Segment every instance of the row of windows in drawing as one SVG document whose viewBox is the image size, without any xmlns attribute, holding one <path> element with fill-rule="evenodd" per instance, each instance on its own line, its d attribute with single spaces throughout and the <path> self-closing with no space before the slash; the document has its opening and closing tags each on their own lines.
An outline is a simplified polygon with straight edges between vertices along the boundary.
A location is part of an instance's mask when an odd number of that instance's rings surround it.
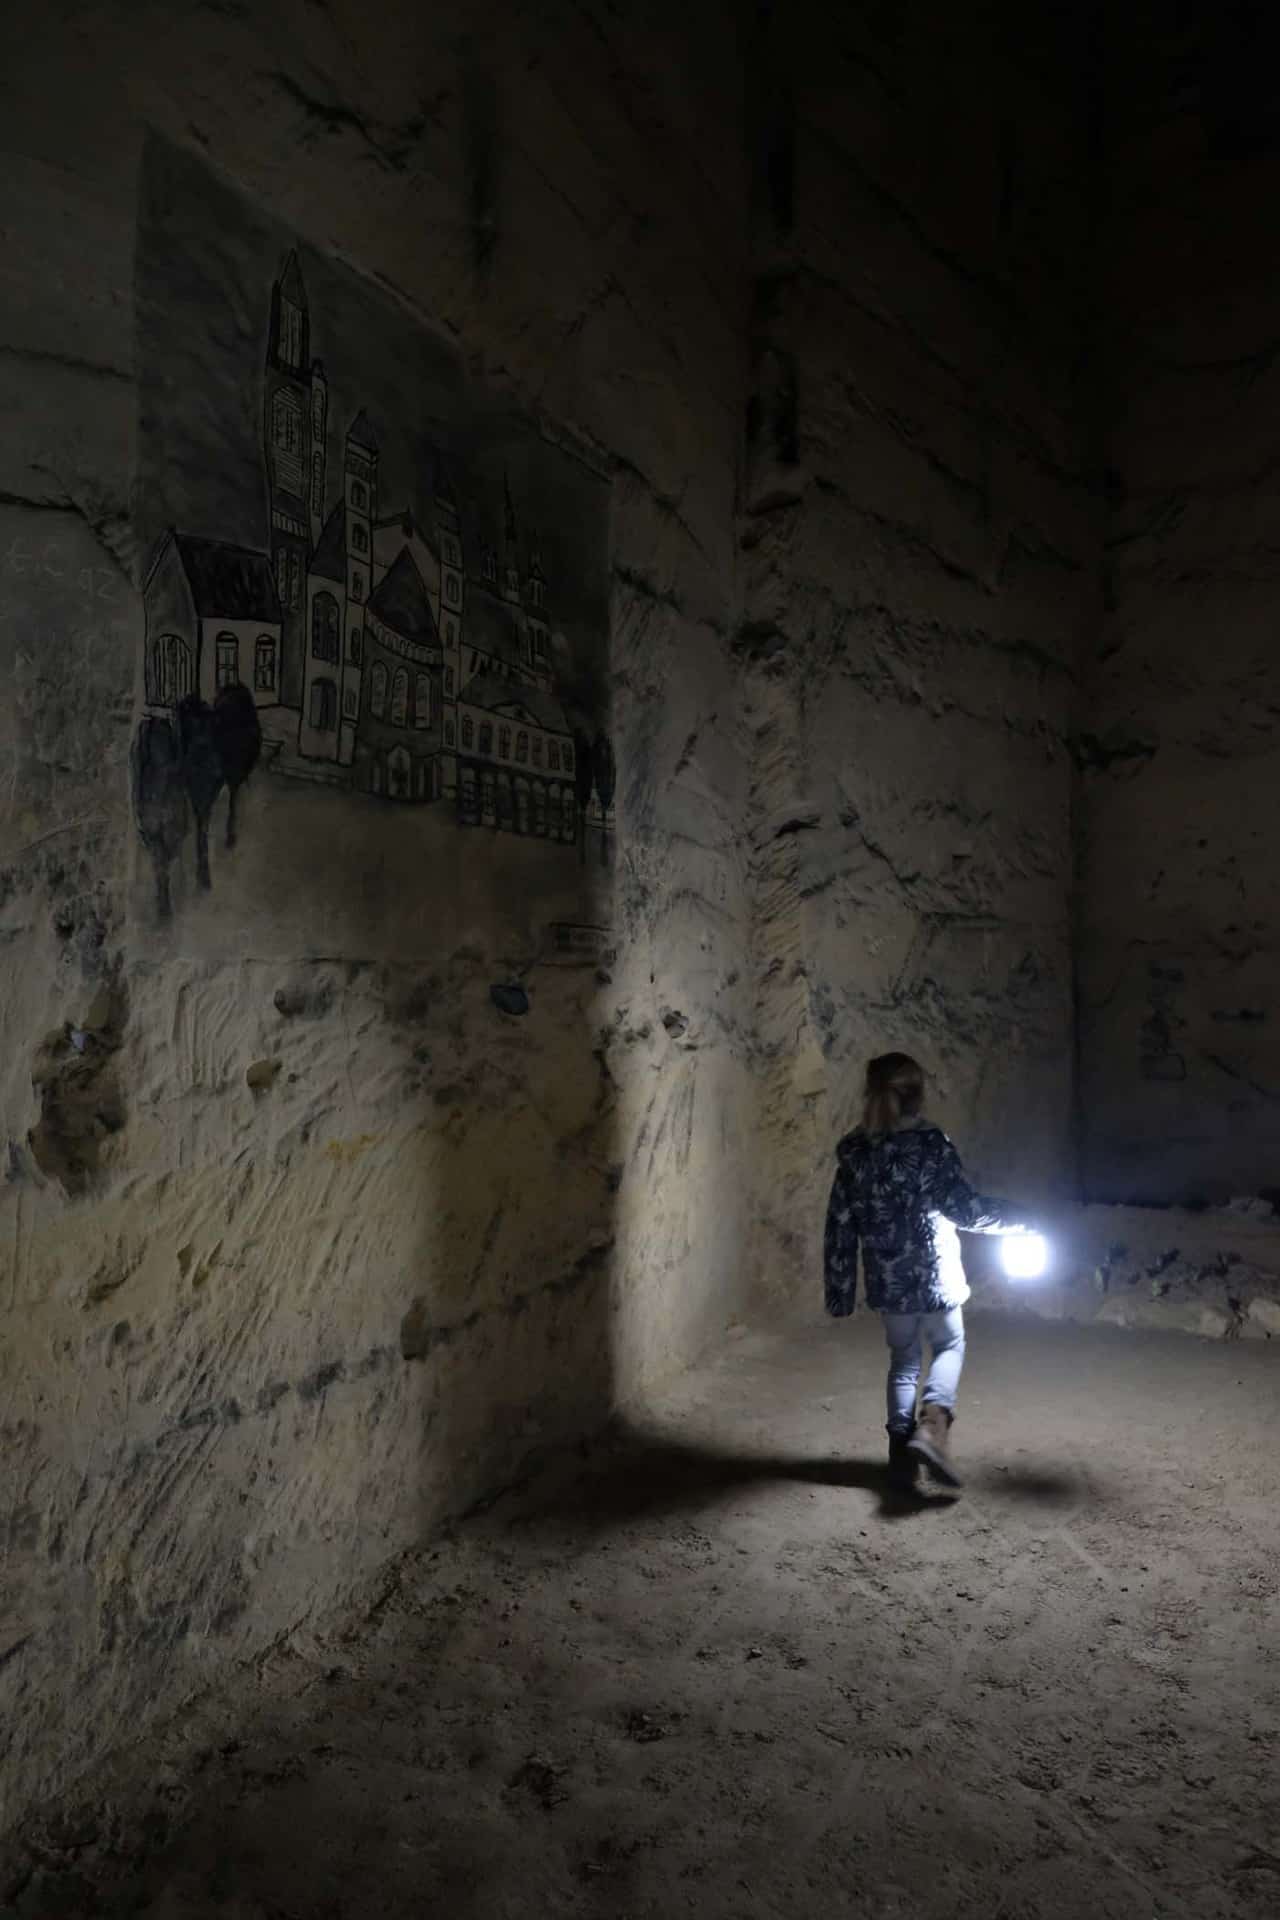
<svg viewBox="0 0 1280 1920">
<path fill-rule="evenodd" d="M 371 672 L 369 682 L 369 708 L 373 719 L 385 720 L 397 728 L 429 729 L 437 716 L 437 698 L 429 676 L 423 672 L 415 676 L 411 685 L 409 673 L 403 667 L 392 676 L 382 662 L 377 662 Z M 308 717 L 311 727 L 319 732 L 336 729 L 338 708 L 336 682 L 320 675 L 311 682 Z M 355 687 L 348 687 L 343 694 L 343 718 L 353 721 L 358 718 L 358 695 Z"/>
<path fill-rule="evenodd" d="M 571 842 L 576 837 L 578 813 L 573 789 L 548 782 L 533 781 L 498 771 L 462 765 L 458 780 L 458 811 L 463 824 L 495 826 L 516 833 Z"/>
<path fill-rule="evenodd" d="M 500 723 L 496 729 L 497 757 L 502 760 L 539 769 L 543 767 L 544 741 L 541 734 L 529 732 Z M 470 714 L 463 714 L 460 725 L 461 750 L 465 752 L 475 751 L 484 758 L 494 758 L 495 728 L 491 721 L 475 722 Z M 547 770 L 572 774 L 574 767 L 573 748 L 567 740 L 548 739 L 545 744 Z M 450 716 L 445 722 L 445 744 L 454 745 L 454 722 Z"/>
<path fill-rule="evenodd" d="M 190 643 L 178 635 L 164 635 L 150 645 L 146 659 L 146 695 L 149 704 L 172 706 L 196 691 L 195 652 Z M 224 631 L 215 638 L 215 683 L 218 691 L 241 682 L 241 642 L 233 635 Z M 275 694 L 277 687 L 278 659 L 277 642 L 264 633 L 253 644 L 253 687 L 258 693 Z"/>
</svg>

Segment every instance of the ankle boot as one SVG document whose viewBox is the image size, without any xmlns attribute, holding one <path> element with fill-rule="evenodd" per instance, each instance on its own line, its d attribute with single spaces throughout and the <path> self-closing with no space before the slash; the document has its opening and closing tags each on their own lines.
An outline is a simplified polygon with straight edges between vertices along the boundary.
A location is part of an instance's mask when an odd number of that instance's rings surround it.
<svg viewBox="0 0 1280 1920">
<path fill-rule="evenodd" d="M 907 1491 L 915 1486 L 919 1471 L 919 1462 L 910 1450 L 910 1434 L 889 1434 L 889 1447 L 888 1474 L 890 1486 L 896 1491 Z"/>
<path fill-rule="evenodd" d="M 951 1487 L 959 1487 L 962 1482 L 949 1458 L 949 1435 L 954 1416 L 946 1409 L 937 1403 L 929 1403 L 922 1408 L 916 1428 L 908 1443 L 909 1450 L 924 1466 L 934 1480 Z"/>
</svg>

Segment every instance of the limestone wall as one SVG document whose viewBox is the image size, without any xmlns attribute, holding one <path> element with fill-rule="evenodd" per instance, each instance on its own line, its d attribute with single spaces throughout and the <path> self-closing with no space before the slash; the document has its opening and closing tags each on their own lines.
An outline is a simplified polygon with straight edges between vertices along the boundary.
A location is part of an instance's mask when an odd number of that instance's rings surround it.
<svg viewBox="0 0 1280 1920">
<path fill-rule="evenodd" d="M 393 1551 L 503 1479 L 531 1449 L 585 1431 L 716 1333 L 739 1301 L 745 1203 L 744 886 L 732 839 L 746 784 L 731 717 L 732 520 L 741 417 L 745 210 L 740 71 L 726 10 L 308 4 L 263 8 L 68 4 L 30 10 L 6 47 L 0 277 L 0 640 L 10 691 L 0 835 L 5 1172 L 0 1322 L 3 1590 L 0 1594 L 0 1824 L 224 1666 L 342 1597 Z M 477 762 L 474 825 L 461 826 L 463 705 L 445 679 L 443 542 L 432 459 L 443 445 L 466 500 L 470 605 L 481 606 L 485 539 L 505 567 L 504 481 L 513 493 L 525 614 L 512 630 L 495 583 L 488 628 L 527 635 L 536 530 L 542 541 L 552 670 L 529 725 L 552 739 L 556 712 L 612 741 L 617 787 L 554 845 L 511 742 L 490 798 Z M 372 435 L 380 500 L 415 568 L 377 602 L 358 547 Z M 187 669 L 212 710 L 225 663 L 248 689 L 247 733 L 174 730 Z M 323 432 L 329 461 L 314 504 L 290 471 Z M 168 526 L 206 547 L 152 572 Z M 409 708 L 396 712 L 395 659 L 410 661 Z"/>
<path fill-rule="evenodd" d="M 1081 1102 L 1085 1192 L 1098 1201 L 1219 1203 L 1276 1189 L 1280 1128 L 1280 1008 L 1276 1007 L 1280 883 L 1272 846 L 1280 734 L 1275 644 L 1279 496 L 1274 449 L 1280 412 L 1280 308 L 1272 265 L 1274 208 L 1280 175 L 1270 80 L 1278 47 L 1275 21 L 1263 10 L 1229 11 L 1172 29 L 1169 10 L 1149 6 L 1115 21 L 1108 113 L 1111 208 L 1101 280 L 1106 288 L 1109 503 L 1106 604 L 1090 680 L 1083 772 L 1081 911 Z"/>
<path fill-rule="evenodd" d="M 928 6 L 848 12 L 830 35 L 806 9 L 765 61 L 772 137 L 755 230 L 754 425 L 742 537 L 752 785 L 752 862 L 759 907 L 755 973 L 765 1101 L 760 1152 L 761 1282 L 766 1292 L 811 1288 L 835 1138 L 856 1121 L 864 1060 L 893 1047 L 919 1054 L 933 1077 L 935 1110 L 995 1190 L 1035 1197 L 1069 1191 L 1072 1174 L 1072 756 L 1078 662 L 1095 614 L 1099 524 L 1092 500 L 1086 289 L 1076 269 L 1090 231 L 1085 55 L 1075 20 L 1034 23 Z"/>
</svg>

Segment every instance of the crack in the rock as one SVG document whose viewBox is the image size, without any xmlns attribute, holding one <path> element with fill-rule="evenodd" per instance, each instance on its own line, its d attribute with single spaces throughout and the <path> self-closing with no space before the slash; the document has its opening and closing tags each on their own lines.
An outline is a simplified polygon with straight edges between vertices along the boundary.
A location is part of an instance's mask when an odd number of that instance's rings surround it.
<svg viewBox="0 0 1280 1920">
<path fill-rule="evenodd" d="M 369 149 L 382 169 L 397 174 L 404 174 L 413 152 L 429 125 L 439 124 L 442 95 L 429 109 L 424 106 L 400 126 L 389 128 L 392 139 L 390 145 L 377 137 L 366 119 L 352 108 L 338 101 L 326 100 L 308 92 L 297 80 L 281 69 L 267 70 L 264 77 L 299 109 L 309 121 L 330 134 L 354 133 Z"/>
<path fill-rule="evenodd" d="M 132 370 L 97 362 L 56 350 L 0 343 L 0 357 L 57 368 L 107 381 L 131 384 L 134 377 Z"/>
</svg>

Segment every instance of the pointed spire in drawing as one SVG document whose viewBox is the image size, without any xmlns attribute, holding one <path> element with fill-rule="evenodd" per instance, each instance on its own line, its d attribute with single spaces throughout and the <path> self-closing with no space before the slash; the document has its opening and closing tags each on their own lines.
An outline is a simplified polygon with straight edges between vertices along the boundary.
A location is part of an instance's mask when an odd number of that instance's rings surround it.
<svg viewBox="0 0 1280 1920">
<path fill-rule="evenodd" d="M 517 544 L 517 528 L 508 475 L 504 468 L 504 597 L 511 603 L 518 604 L 520 600 L 520 583 Z"/>
<path fill-rule="evenodd" d="M 282 295 L 297 306 L 306 309 L 306 294 L 296 249 L 291 249 L 286 259 L 280 275 L 279 286 Z"/>
<path fill-rule="evenodd" d="M 349 442 L 375 453 L 379 450 L 379 443 L 365 411 L 361 409 L 350 427 L 347 438 Z"/>
</svg>

